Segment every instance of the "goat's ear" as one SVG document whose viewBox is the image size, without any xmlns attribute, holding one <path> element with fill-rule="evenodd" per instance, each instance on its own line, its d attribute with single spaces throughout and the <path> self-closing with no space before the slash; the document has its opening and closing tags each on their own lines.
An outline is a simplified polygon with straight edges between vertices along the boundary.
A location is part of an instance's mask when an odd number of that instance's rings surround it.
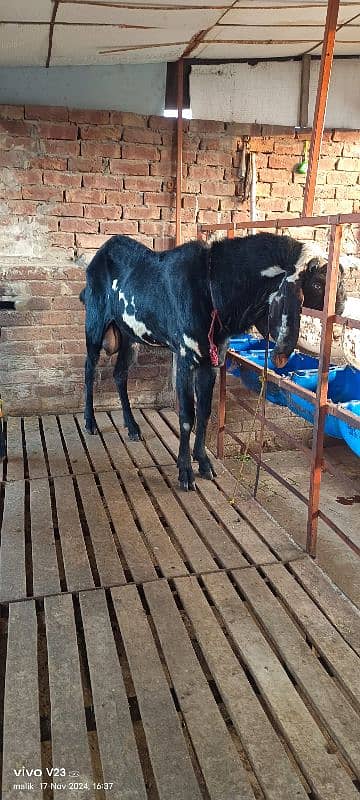
<svg viewBox="0 0 360 800">
<path fill-rule="evenodd" d="M 271 353 L 271 357 L 276 367 L 280 368 L 284 367 L 290 355 L 294 349 L 297 343 L 299 334 L 301 310 L 304 298 L 300 278 L 295 281 L 289 280 L 285 277 L 281 283 L 278 291 L 273 297 L 270 305 L 269 314 L 269 331 L 276 344 L 274 349 Z"/>
<path fill-rule="evenodd" d="M 312 272 L 320 268 L 320 262 L 318 257 L 314 257 L 310 259 L 311 260 L 307 263 L 306 270 L 308 272 Z"/>
</svg>

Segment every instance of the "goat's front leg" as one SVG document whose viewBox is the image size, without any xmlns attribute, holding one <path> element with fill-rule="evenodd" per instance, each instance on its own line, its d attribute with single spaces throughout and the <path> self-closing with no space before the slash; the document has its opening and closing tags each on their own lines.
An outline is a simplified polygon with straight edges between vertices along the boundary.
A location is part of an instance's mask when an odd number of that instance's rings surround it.
<svg viewBox="0 0 360 800">
<path fill-rule="evenodd" d="M 177 391 L 179 403 L 180 443 L 177 465 L 179 469 L 179 479 L 180 487 L 185 490 L 195 490 L 195 477 L 191 465 L 190 442 L 190 434 L 193 427 L 195 414 L 194 403 L 193 372 L 188 364 L 184 363 L 184 358 L 178 356 L 177 365 Z"/>
<path fill-rule="evenodd" d="M 91 434 L 96 434 L 96 424 L 93 403 L 93 389 L 96 365 L 100 354 L 100 346 L 91 344 L 87 336 L 87 355 L 85 365 L 85 409 L 84 413 L 85 425 L 86 430 Z"/>
<path fill-rule="evenodd" d="M 193 454 L 194 460 L 199 461 L 199 473 L 201 477 L 211 480 L 216 474 L 209 458 L 206 453 L 205 444 L 207 426 L 211 411 L 213 391 L 215 381 L 216 373 L 214 368 L 207 364 L 203 364 L 197 368 L 195 378 L 195 389 L 197 402 L 196 415 L 196 433 Z"/>
</svg>

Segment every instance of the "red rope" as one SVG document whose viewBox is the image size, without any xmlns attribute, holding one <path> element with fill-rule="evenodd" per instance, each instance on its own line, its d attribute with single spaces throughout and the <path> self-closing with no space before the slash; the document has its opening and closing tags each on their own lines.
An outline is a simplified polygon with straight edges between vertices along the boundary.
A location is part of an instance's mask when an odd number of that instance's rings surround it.
<svg viewBox="0 0 360 800">
<path fill-rule="evenodd" d="M 215 321 L 217 320 L 219 324 L 221 330 L 223 328 L 219 314 L 218 310 L 214 307 L 211 316 L 211 323 L 208 334 L 209 348 L 210 359 L 212 366 L 219 366 L 219 361 L 218 348 L 214 341 L 214 333 Z"/>
</svg>

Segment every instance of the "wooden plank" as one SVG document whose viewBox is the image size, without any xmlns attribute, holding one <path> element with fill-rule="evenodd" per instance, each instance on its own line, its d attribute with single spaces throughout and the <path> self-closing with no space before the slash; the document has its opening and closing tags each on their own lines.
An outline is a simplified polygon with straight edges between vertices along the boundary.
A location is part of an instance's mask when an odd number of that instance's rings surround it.
<svg viewBox="0 0 360 800">
<path fill-rule="evenodd" d="M 229 569 L 233 567 L 245 567 L 249 565 L 238 546 L 227 534 L 214 518 L 202 500 L 197 492 L 185 492 L 178 487 L 177 482 L 177 468 L 176 466 L 162 468 L 162 473 L 173 483 L 173 490 L 177 498 L 179 503 L 184 510 L 202 539 L 210 549 L 212 553 L 220 562 L 222 567 Z M 218 492 L 215 486 L 215 492 Z M 251 537 L 252 531 L 249 531 Z"/>
<path fill-rule="evenodd" d="M 305 560 L 291 563 L 291 569 L 307 592 L 339 631 L 343 637 L 360 657 L 360 612 L 351 602 L 309 558 Z"/>
<path fill-rule="evenodd" d="M 35 800 L 41 800 L 43 794 L 39 787 L 41 778 L 27 778 L 22 775 L 16 776 L 14 770 L 32 770 L 41 768 L 41 752 L 37 650 L 37 625 L 34 601 L 10 604 L 9 613 L 8 638 L 5 684 L 4 713 L 3 762 L 3 773 L 2 796 L 3 800 L 17 800 L 31 796 Z M 31 783 L 34 788 L 22 789 L 14 787 Z"/>
<path fill-rule="evenodd" d="M 30 482 L 31 537 L 32 549 L 33 584 L 34 595 L 42 595 L 61 592 L 53 524 L 49 484 L 47 479 L 41 479 Z"/>
<path fill-rule="evenodd" d="M 171 463 L 173 463 L 177 458 L 179 447 L 179 440 L 165 421 L 155 409 L 143 409 L 143 414 L 145 418 L 152 426 L 165 447 L 172 457 Z"/>
<path fill-rule="evenodd" d="M 207 548 L 177 502 L 174 495 L 168 487 L 157 468 L 143 470 L 143 475 L 146 485 L 150 490 L 160 508 L 163 515 L 184 555 L 185 562 L 189 562 L 192 568 L 196 572 L 200 572 L 212 570 L 216 570 L 217 566 L 216 562 Z"/>
<path fill-rule="evenodd" d="M 29 479 L 30 479 L 47 477 L 48 473 L 45 458 L 42 441 L 40 436 L 39 421 L 37 417 L 25 417 L 24 421 L 25 439 L 27 459 Z"/>
<path fill-rule="evenodd" d="M 175 690 L 206 784 L 211 800 L 249 800 L 254 797 L 248 778 L 204 674 L 198 661 L 168 585 L 162 581 L 147 584 L 144 588 L 145 594 Z"/>
<path fill-rule="evenodd" d="M 181 723 L 175 708 L 154 640 L 137 592 L 135 586 L 115 587 L 111 592 L 129 664 L 137 698 L 157 788 L 160 800 L 199 800 L 202 796 L 195 777 L 188 750 L 182 731 Z"/>
<path fill-rule="evenodd" d="M 111 463 L 107 452 L 99 435 L 98 434 L 92 435 L 89 434 L 85 431 L 83 415 L 81 414 L 76 414 L 75 416 L 85 440 L 85 445 L 89 453 L 93 468 L 95 472 L 104 472 L 111 469 Z"/>
<path fill-rule="evenodd" d="M 59 416 L 60 424 L 65 443 L 72 472 L 75 474 L 91 473 L 91 468 L 76 425 L 74 418 L 71 414 L 64 414 Z"/>
<path fill-rule="evenodd" d="M 221 461 L 215 458 L 211 452 L 206 450 L 211 459 L 217 474 L 214 482 L 230 501 L 232 500 L 235 491 L 236 506 L 240 511 L 258 530 L 261 538 L 256 538 L 250 534 L 243 539 L 252 547 L 247 553 L 254 563 L 268 563 L 274 559 L 267 546 L 281 559 L 285 561 L 302 554 L 300 548 L 292 541 L 288 535 L 261 507 L 238 483 L 235 477 L 226 469 Z M 212 487 L 212 483 L 197 478 L 198 489 L 209 503 L 210 497 L 214 500 L 217 496 Z M 161 413 L 172 428 L 178 432 L 178 418 L 174 411 L 165 409 Z M 235 517 L 231 519 L 230 511 L 225 512 L 226 503 L 222 503 L 222 517 L 229 518 L 230 522 L 235 522 Z M 166 429 L 158 423 L 156 417 L 153 416 L 154 424 L 158 425 L 159 435 L 166 436 Z M 178 444 L 171 438 L 171 445 L 172 451 L 176 456 Z M 194 435 L 191 434 L 191 444 L 194 445 Z M 240 518 L 236 517 L 238 528 Z"/>
<path fill-rule="evenodd" d="M 7 480 L 10 481 L 22 480 L 24 477 L 24 463 L 22 442 L 21 417 L 7 417 Z"/>
<path fill-rule="evenodd" d="M 237 731 L 256 776 L 267 800 L 306 800 L 308 796 L 282 744 L 270 722 L 224 634 L 203 594 L 195 577 L 176 578 L 175 584 L 181 600 L 194 628 L 194 632 L 228 711 Z"/>
<path fill-rule="evenodd" d="M 173 464 L 174 459 L 157 435 L 140 410 L 134 408 L 134 416 L 140 427 L 142 435 L 146 443 L 146 446 L 153 460 L 156 464 L 167 465 Z"/>
<path fill-rule="evenodd" d="M 163 575 L 168 578 L 178 575 L 187 574 L 188 571 L 183 559 L 178 552 L 161 522 L 147 493 L 139 478 L 136 474 L 127 472 L 122 475 L 123 484 L 130 501 L 142 531 L 154 557 L 154 561 L 158 564 Z"/>
<path fill-rule="evenodd" d="M 52 415 L 46 415 L 42 417 L 42 423 L 44 434 L 49 465 L 50 471 L 50 475 L 54 477 L 69 474 L 69 469 L 64 450 L 56 417 Z"/>
<path fill-rule="evenodd" d="M 77 591 L 81 589 L 89 589 L 93 587 L 94 583 L 79 517 L 72 479 L 70 475 L 54 478 L 54 483 L 58 523 L 67 587 L 68 591 Z"/>
<path fill-rule="evenodd" d="M 265 573 L 280 596 L 297 621 L 302 627 L 306 635 L 313 643 L 317 651 L 324 657 L 341 684 L 351 696 L 360 710 L 360 658 L 349 646 L 311 599 L 284 567 L 279 565 L 264 566 Z"/>
<path fill-rule="evenodd" d="M 328 743 L 294 687 L 274 652 L 257 626 L 254 620 L 224 573 L 204 575 L 204 584 L 224 622 L 227 630 L 240 654 L 243 661 L 250 671 L 263 697 L 271 717 L 284 737 L 312 790 L 316 800 L 333 800 L 337 798 L 344 800 L 354 800 L 359 796 L 350 777 L 342 767 L 336 755 L 328 751 Z"/>
<path fill-rule="evenodd" d="M 360 719 L 346 698 L 312 653 L 306 642 L 291 619 L 255 570 L 234 571 L 233 575 L 237 584 L 246 597 L 256 615 L 260 620 L 297 683 L 349 763 L 357 776 L 360 776 Z"/>
<path fill-rule="evenodd" d="M 118 433 L 114 427 L 108 415 L 104 412 L 100 412 L 96 414 L 96 420 L 97 426 L 109 455 L 114 466 L 121 474 L 123 470 L 134 470 L 135 468 L 131 459 Z"/>
<path fill-rule="evenodd" d="M 8 602 L 26 596 L 25 536 L 24 518 L 25 486 L 23 481 L 5 484 L 5 491 L 4 508 L 1 535 L 0 560 L 0 600 Z"/>
<path fill-rule="evenodd" d="M 99 493 L 93 476 L 83 475 L 77 477 L 77 483 L 80 493 L 87 524 L 96 561 L 96 564 L 102 586 L 106 586 L 119 583 L 126 583 L 126 580 L 109 522 Z"/>
<path fill-rule="evenodd" d="M 158 578 L 152 562 L 149 552 L 136 525 L 130 509 L 120 485 L 117 475 L 114 471 L 101 474 L 99 476 L 104 497 L 114 528 L 119 545 L 128 565 L 132 578 L 136 582 L 141 582 Z"/>
<path fill-rule="evenodd" d="M 154 462 L 150 454 L 146 448 L 143 441 L 131 441 L 128 436 L 128 432 L 123 423 L 123 416 L 121 411 L 111 411 L 111 418 L 116 427 L 123 442 L 133 461 L 137 468 L 141 469 L 145 467 L 154 466 Z"/>
<path fill-rule="evenodd" d="M 103 777 L 104 782 L 114 782 L 112 788 L 104 791 L 109 800 L 146 800 L 147 796 L 134 734 L 124 682 L 115 644 L 104 592 L 99 590 L 94 592 L 81 592 L 79 596 L 84 629 L 90 675 Z"/>
<path fill-rule="evenodd" d="M 92 768 L 86 724 L 76 631 L 71 595 L 45 597 L 45 617 L 47 641 L 50 696 L 51 708 L 51 731 L 53 764 L 64 767 L 68 773 L 75 770 L 78 774 L 76 781 L 88 784 L 88 790 L 81 789 L 76 793 L 79 800 L 94 799 L 96 794 L 92 786 L 94 778 Z M 55 789 L 53 798 L 61 800 L 64 796 L 64 790 Z M 59 783 L 68 785 L 69 777 L 64 777 Z"/>
</svg>

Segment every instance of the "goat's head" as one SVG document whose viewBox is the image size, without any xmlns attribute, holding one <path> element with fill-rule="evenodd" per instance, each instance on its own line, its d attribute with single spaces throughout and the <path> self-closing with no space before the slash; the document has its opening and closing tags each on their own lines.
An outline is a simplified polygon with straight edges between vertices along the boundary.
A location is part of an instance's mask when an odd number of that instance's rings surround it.
<svg viewBox="0 0 360 800">
<path fill-rule="evenodd" d="M 287 362 L 289 356 L 295 347 L 299 336 L 300 318 L 302 306 L 308 307 L 316 310 L 323 310 L 327 268 L 327 260 L 320 255 L 313 256 L 304 261 L 302 267 L 292 275 L 283 279 L 277 292 L 270 298 L 269 325 L 270 333 L 276 344 L 271 356 L 273 362 L 277 368 L 283 368 Z M 335 314 L 342 314 L 345 305 L 346 295 L 344 281 L 344 270 L 340 263 L 339 270 L 335 310 Z"/>
</svg>

